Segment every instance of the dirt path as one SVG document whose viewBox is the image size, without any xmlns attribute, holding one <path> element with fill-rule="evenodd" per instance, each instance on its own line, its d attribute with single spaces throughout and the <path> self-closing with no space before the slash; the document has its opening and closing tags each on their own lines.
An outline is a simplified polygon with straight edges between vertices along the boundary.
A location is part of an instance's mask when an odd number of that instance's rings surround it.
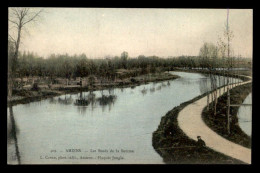
<svg viewBox="0 0 260 173">
<path fill-rule="evenodd" d="M 179 113 L 178 118 L 178 122 L 180 127 L 187 136 L 194 140 L 197 140 L 197 136 L 201 136 L 201 137 L 205 142 L 208 147 L 214 150 L 224 154 L 231 157 L 238 159 L 246 163 L 251 164 L 251 149 L 246 148 L 242 146 L 232 142 L 222 137 L 212 130 L 206 125 L 202 119 L 202 112 L 204 108 L 207 104 L 207 96 L 206 96 L 191 104 L 186 107 L 180 112 Z M 239 84 L 241 85 L 252 82 L 250 80 Z M 219 89 L 221 89 L 221 94 L 223 94 L 223 87 Z M 247 76 L 248 77 L 251 79 L 251 77 Z"/>
</svg>

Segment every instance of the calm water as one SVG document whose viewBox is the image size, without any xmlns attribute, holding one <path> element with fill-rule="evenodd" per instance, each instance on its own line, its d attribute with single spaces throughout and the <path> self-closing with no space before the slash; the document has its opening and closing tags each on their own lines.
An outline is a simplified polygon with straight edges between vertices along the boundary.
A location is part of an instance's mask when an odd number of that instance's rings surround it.
<svg viewBox="0 0 260 173">
<path fill-rule="evenodd" d="M 157 128 L 162 117 L 170 110 L 174 107 L 199 95 L 207 91 L 210 87 L 204 82 L 209 80 L 204 75 L 193 73 L 173 72 L 182 77 L 175 80 L 167 81 L 156 83 L 151 83 L 133 88 L 116 89 L 112 90 L 96 91 L 91 94 L 88 92 L 83 93 L 83 97 L 88 97 L 92 96 L 92 100 L 88 106 L 77 106 L 73 104 L 80 94 L 65 95 L 27 104 L 14 106 L 8 109 L 8 162 L 11 163 L 32 164 L 67 163 L 149 163 L 158 164 L 163 163 L 162 158 L 155 151 L 152 145 L 152 134 Z M 103 101 L 100 98 L 102 94 L 106 96 L 112 95 L 117 96 Z M 80 149 L 82 152 L 66 152 L 67 149 Z M 59 160 L 59 156 L 64 156 L 66 159 Z M 114 161 L 113 156 L 118 157 Z M 111 154 L 110 150 L 114 150 Z M 86 158 L 79 158 L 82 156 Z M 72 158 L 68 157 L 75 156 Z"/>
<path fill-rule="evenodd" d="M 251 127 L 252 121 L 252 107 L 250 106 L 241 106 L 238 111 L 238 119 L 239 125 L 244 132 L 248 135 L 251 136 L 252 132 L 252 125 Z M 246 98 L 243 103 L 244 104 L 252 104 L 252 94 L 250 93 Z"/>
</svg>

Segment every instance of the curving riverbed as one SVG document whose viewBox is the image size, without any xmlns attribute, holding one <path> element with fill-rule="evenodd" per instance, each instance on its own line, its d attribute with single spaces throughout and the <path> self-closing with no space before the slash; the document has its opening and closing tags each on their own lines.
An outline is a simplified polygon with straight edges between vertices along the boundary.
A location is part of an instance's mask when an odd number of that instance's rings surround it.
<svg viewBox="0 0 260 173">
<path fill-rule="evenodd" d="M 160 122 L 161 118 L 172 108 L 201 94 L 206 92 L 209 88 L 205 81 L 209 81 L 208 77 L 198 73 L 170 72 L 181 77 L 174 80 L 147 84 L 138 86 L 133 88 L 127 88 L 99 91 L 95 91 L 91 95 L 87 92 L 83 93 L 83 97 L 89 97 L 91 101 L 88 106 L 75 106 L 74 102 L 81 94 L 69 94 L 27 104 L 13 106 L 8 108 L 8 163 L 17 163 L 19 160 L 21 164 L 81 163 L 128 163 L 147 164 L 145 163 L 159 164 L 163 163 L 162 158 L 155 151 L 152 145 L 152 134 L 156 129 Z M 102 100 L 101 95 L 106 96 L 112 95 L 116 97 L 109 97 L 105 100 Z"/>
</svg>

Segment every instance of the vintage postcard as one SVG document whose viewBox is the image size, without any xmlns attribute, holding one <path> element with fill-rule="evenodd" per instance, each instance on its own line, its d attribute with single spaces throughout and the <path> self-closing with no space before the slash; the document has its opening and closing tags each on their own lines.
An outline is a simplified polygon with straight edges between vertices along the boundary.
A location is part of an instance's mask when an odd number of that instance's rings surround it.
<svg viewBox="0 0 260 173">
<path fill-rule="evenodd" d="M 251 164 L 252 103 L 253 25 L 253 9 L 189 9 L 155 8 L 41 8 L 8 7 L 8 82 L 7 113 L 7 165 L 26 164 Z"/>
</svg>

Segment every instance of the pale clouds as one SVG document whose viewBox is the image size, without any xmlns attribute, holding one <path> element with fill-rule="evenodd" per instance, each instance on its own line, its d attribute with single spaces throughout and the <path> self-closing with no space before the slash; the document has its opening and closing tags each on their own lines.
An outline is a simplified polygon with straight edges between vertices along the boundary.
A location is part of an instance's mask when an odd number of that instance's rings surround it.
<svg viewBox="0 0 260 173">
<path fill-rule="evenodd" d="M 126 50 L 132 58 L 142 54 L 147 56 L 152 55 L 162 56 L 197 55 L 200 47 L 205 42 L 210 42 L 217 43 L 218 37 L 222 35 L 226 21 L 227 9 L 123 9 L 109 9 L 100 8 L 96 9 L 88 8 L 65 8 L 44 8 L 43 18 L 38 25 L 27 25 L 28 34 L 23 32 L 23 43 L 20 50 L 32 51 L 38 53 L 38 55 L 47 56 L 52 53 L 58 53 L 79 54 L 84 53 L 89 57 L 103 57 L 107 55 L 113 56 L 117 55 Z M 232 42 L 234 53 L 249 57 L 252 57 L 252 24 L 253 10 L 239 9 L 230 9 L 230 26 L 235 36 Z"/>
</svg>

